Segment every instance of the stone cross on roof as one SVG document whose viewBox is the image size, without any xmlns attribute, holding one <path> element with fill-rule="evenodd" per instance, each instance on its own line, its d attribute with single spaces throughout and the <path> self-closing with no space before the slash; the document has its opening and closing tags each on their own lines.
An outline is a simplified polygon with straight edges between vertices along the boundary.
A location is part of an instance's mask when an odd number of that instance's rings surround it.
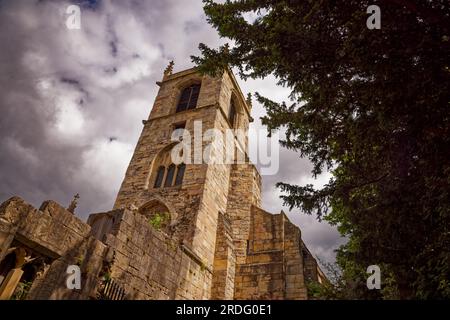
<svg viewBox="0 0 450 320">
<path fill-rule="evenodd" d="M 76 210 L 78 200 L 80 197 L 78 193 L 74 196 L 74 197 L 72 201 L 67 209 L 69 212 L 74 213 L 75 213 L 75 208 Z"/>
</svg>

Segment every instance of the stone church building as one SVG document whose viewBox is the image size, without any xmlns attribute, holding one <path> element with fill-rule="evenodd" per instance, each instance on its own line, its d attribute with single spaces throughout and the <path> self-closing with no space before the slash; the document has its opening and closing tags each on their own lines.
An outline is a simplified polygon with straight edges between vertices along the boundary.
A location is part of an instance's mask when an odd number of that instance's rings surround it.
<svg viewBox="0 0 450 320">
<path fill-rule="evenodd" d="M 233 130 L 247 132 L 251 121 L 251 101 L 244 97 L 232 72 L 226 69 L 218 78 L 202 75 L 194 68 L 174 73 L 172 62 L 164 73 L 163 79 L 157 83 L 159 91 L 148 119 L 143 121 L 142 132 L 111 211 L 91 214 L 86 224 L 74 215 L 75 201 L 67 209 L 53 201 L 46 201 L 37 209 L 17 196 L 0 205 L 0 299 L 300 299 L 308 299 L 306 285 L 308 281 L 326 281 L 316 261 L 303 242 L 299 228 L 292 224 L 284 213 L 272 214 L 261 209 L 261 178 L 255 166 L 249 162 L 247 153 L 248 139 L 231 136 L 236 146 L 234 152 L 246 161 L 238 163 L 173 163 L 174 149 L 181 143 L 192 142 L 193 147 L 186 152 L 192 154 L 207 147 L 209 141 L 185 141 L 195 137 L 182 135 L 174 136 L 174 132 L 194 132 L 196 122 L 201 121 L 201 130 L 215 129 L 219 132 Z M 75 280 L 78 273 L 80 282 Z"/>
</svg>

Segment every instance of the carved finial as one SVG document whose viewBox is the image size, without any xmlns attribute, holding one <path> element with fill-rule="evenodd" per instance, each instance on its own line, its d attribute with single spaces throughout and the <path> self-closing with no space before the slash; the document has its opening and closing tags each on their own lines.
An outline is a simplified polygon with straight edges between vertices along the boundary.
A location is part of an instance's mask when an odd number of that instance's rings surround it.
<svg viewBox="0 0 450 320">
<path fill-rule="evenodd" d="M 75 212 L 75 208 L 76 210 L 78 200 L 80 197 L 78 193 L 74 196 L 74 197 L 72 201 L 67 209 L 70 212 L 74 214 Z"/>
<path fill-rule="evenodd" d="M 172 74 L 174 65 L 174 61 L 172 61 L 174 60 L 170 61 L 168 65 L 164 71 L 164 77 L 166 77 Z"/>
<path fill-rule="evenodd" d="M 247 95 L 246 101 L 248 106 L 251 107 L 252 107 L 252 95 L 253 94 L 249 93 Z"/>
</svg>

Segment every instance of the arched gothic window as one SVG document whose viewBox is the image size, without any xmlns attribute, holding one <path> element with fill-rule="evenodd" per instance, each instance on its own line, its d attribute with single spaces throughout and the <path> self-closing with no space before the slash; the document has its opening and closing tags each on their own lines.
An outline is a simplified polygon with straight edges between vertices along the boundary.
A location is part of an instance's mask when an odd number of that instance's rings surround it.
<svg viewBox="0 0 450 320">
<path fill-rule="evenodd" d="M 169 187 L 173 185 L 173 180 L 176 168 L 174 164 L 170 164 L 168 168 L 166 178 L 164 185 L 165 187 Z"/>
<path fill-rule="evenodd" d="M 188 87 L 184 88 L 180 96 L 180 98 L 175 112 L 179 112 L 184 111 L 189 109 L 193 109 L 196 107 L 201 85 L 199 84 L 195 84 Z"/>
<path fill-rule="evenodd" d="M 161 187 L 165 172 L 165 167 L 163 166 L 159 166 L 156 177 L 154 185 L 154 188 L 158 188 Z"/>
<path fill-rule="evenodd" d="M 167 206 L 162 202 L 158 200 L 154 199 L 145 204 L 144 206 L 139 209 L 139 213 L 140 213 L 146 217 L 151 225 L 156 229 L 163 232 L 168 233 L 170 229 L 170 225 L 172 221 L 171 213 Z"/>
<path fill-rule="evenodd" d="M 185 169 L 186 165 L 183 163 L 179 165 L 178 164 L 177 171 L 175 182 L 176 187 L 177 186 L 182 184 L 184 176 Z"/>
<path fill-rule="evenodd" d="M 178 186 L 182 185 L 185 172 L 187 166 L 183 163 L 176 165 L 172 162 L 172 150 L 174 145 L 165 148 L 158 154 L 152 166 L 153 170 L 150 174 L 149 180 L 149 184 L 153 184 L 153 188 L 156 188 Z"/>
</svg>

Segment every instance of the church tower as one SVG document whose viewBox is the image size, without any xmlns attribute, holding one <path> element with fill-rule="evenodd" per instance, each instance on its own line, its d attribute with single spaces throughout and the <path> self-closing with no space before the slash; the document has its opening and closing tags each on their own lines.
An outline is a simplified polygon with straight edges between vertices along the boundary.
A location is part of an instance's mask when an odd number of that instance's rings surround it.
<svg viewBox="0 0 450 320">
<path fill-rule="evenodd" d="M 251 119 L 250 112 L 251 105 L 244 97 L 233 74 L 228 69 L 220 76 L 215 78 L 201 74 L 194 68 L 175 73 L 172 72 L 173 62 L 165 70 L 162 81 L 156 83 L 160 87 L 148 119 L 143 121 L 144 126 L 114 205 L 114 209 L 134 207 L 150 220 L 164 213 L 164 230 L 171 238 L 175 239 L 200 260 L 206 268 L 213 269 L 216 240 L 225 237 L 223 226 L 218 225 L 226 219 L 227 207 L 233 204 L 237 207 L 228 209 L 237 212 L 238 204 L 227 200 L 234 197 L 229 193 L 232 183 L 238 183 L 237 179 L 230 179 L 237 174 L 232 169 L 237 167 L 225 159 L 225 146 L 235 145 L 232 156 L 247 163 L 248 157 L 246 153 L 248 143 L 247 134 Z M 250 213 L 250 203 L 246 199 L 238 206 Z M 219 138 L 223 140 L 223 144 L 217 144 L 212 147 L 211 140 Z M 256 198 L 260 198 L 260 186 L 255 186 Z M 187 161 L 176 161 L 177 155 L 181 154 Z M 208 161 L 208 153 L 210 157 L 213 152 L 217 161 Z M 252 186 L 246 186 L 247 191 L 253 192 Z M 188 147 L 180 149 L 181 144 Z M 228 229 L 231 237 L 232 230 Z"/>
</svg>

